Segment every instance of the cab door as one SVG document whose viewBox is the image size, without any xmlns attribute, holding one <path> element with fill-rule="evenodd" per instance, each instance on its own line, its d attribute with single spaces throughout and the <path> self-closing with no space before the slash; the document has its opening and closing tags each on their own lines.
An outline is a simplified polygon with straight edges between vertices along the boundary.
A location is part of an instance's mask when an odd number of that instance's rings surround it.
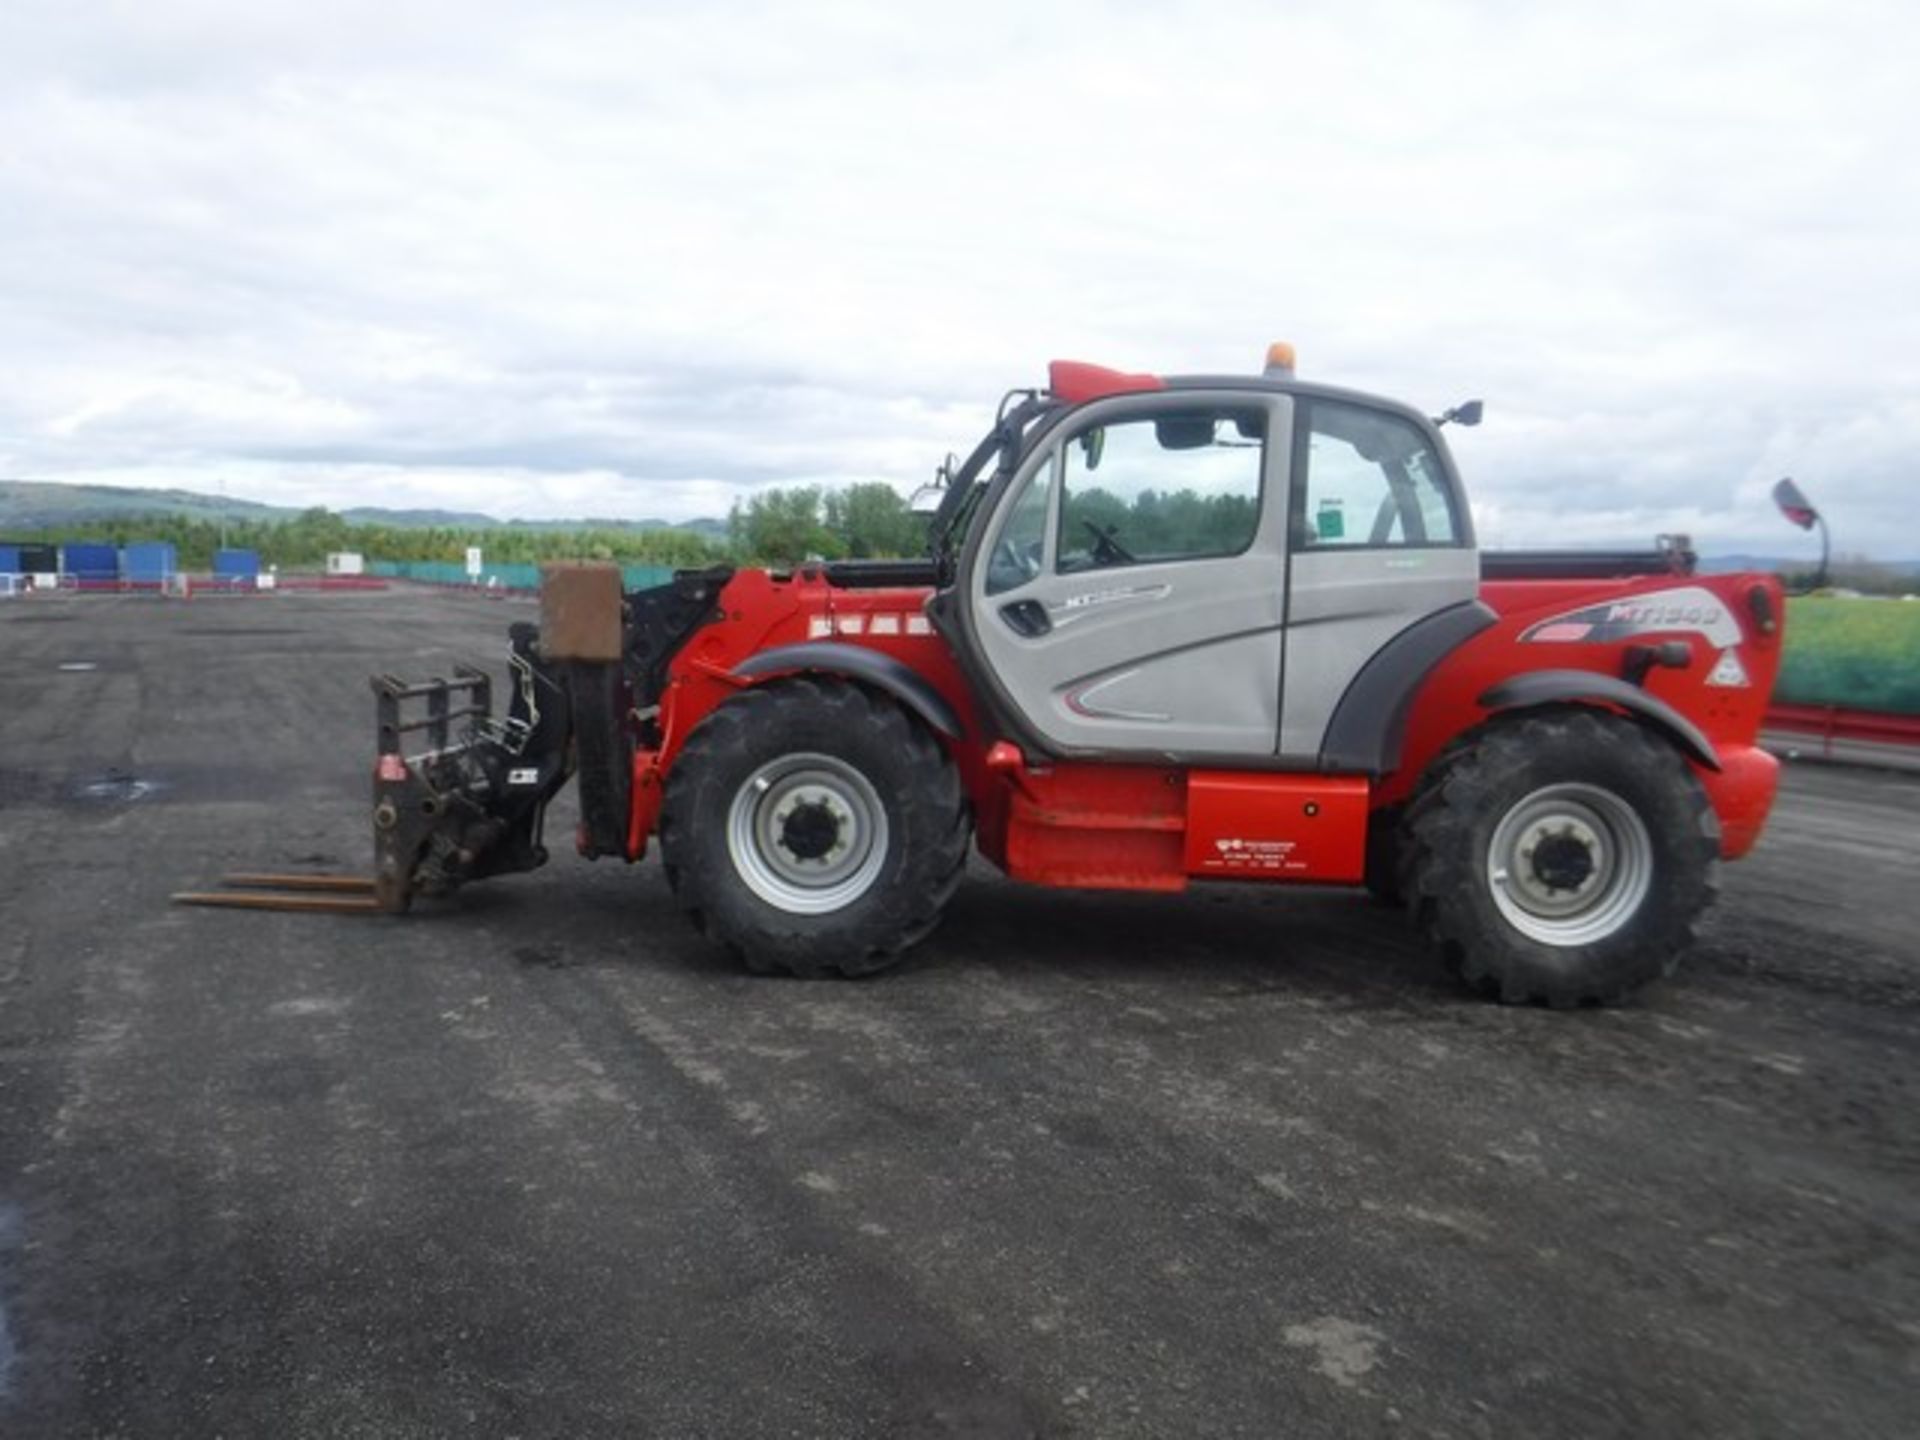
<svg viewBox="0 0 1920 1440">
<path fill-rule="evenodd" d="M 1393 639 L 1425 619 L 1473 602 L 1479 592 L 1479 563 L 1467 512 L 1450 459 L 1433 425 L 1412 411 L 1348 398 L 1304 394 L 1297 397 L 1291 481 L 1294 513 L 1284 696 L 1278 751 L 1301 764 L 1315 764 L 1325 752 L 1330 722 L 1360 671 Z"/>
<path fill-rule="evenodd" d="M 1190 390 L 1118 397 L 1089 404 L 1061 424 L 1022 465 L 985 527 L 963 581 L 972 635 L 1000 698 L 1053 754 L 1271 760 L 1279 725 L 1288 556 L 1286 533 L 1292 399 L 1280 393 Z"/>
</svg>

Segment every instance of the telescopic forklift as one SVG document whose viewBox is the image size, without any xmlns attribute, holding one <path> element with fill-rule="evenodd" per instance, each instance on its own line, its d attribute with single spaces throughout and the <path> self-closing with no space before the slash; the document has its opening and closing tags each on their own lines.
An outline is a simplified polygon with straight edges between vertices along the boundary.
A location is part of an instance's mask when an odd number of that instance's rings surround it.
<svg viewBox="0 0 1920 1440">
<path fill-rule="evenodd" d="M 1396 401 L 1299 380 L 1287 346 L 1272 347 L 1263 374 L 1168 377 L 1055 361 L 1044 387 L 1012 391 L 972 453 L 941 468 L 925 558 L 679 572 L 668 584 L 625 592 L 614 566 L 556 566 L 544 575 L 540 623 L 511 627 L 507 713 L 493 717 L 489 677 L 475 669 L 419 684 L 378 676 L 372 878 L 245 876 L 192 902 L 403 912 L 413 899 L 546 862 L 542 821 L 560 787 L 578 781 L 580 855 L 639 862 L 655 845 L 680 907 L 756 971 L 857 977 L 887 968 L 935 926 L 973 848 L 1013 879 L 1046 886 L 1178 892 L 1199 881 L 1362 886 L 1405 909 L 1436 952 L 1470 985 L 1508 1002 L 1610 1002 L 1673 970 L 1710 898 L 1717 866 L 1755 845 L 1775 792 L 1777 764 L 1756 742 L 1782 649 L 1783 590 L 1771 574 L 1702 574 L 1684 537 L 1641 551 L 1482 552 L 1442 426 L 1478 420 L 1477 401 L 1434 418 Z"/>
</svg>

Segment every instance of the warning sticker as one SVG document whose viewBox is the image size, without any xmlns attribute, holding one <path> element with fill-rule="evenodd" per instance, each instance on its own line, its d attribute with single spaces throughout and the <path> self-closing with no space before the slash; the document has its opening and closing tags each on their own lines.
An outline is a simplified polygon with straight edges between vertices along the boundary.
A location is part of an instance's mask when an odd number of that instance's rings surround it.
<svg viewBox="0 0 1920 1440">
<path fill-rule="evenodd" d="M 1722 652 L 1717 663 L 1709 674 L 1706 682 L 1709 686 L 1743 688 L 1750 686 L 1750 679 L 1735 649 L 1729 648 Z"/>
</svg>

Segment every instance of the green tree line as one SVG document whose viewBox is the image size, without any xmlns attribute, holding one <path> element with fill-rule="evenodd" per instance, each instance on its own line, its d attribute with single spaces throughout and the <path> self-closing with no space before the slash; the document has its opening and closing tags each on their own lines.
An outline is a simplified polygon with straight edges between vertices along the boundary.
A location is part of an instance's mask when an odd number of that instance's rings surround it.
<svg viewBox="0 0 1920 1440">
<path fill-rule="evenodd" d="M 926 519 L 911 512 L 906 501 L 887 483 L 869 482 L 834 490 L 816 486 L 767 489 L 734 504 L 728 520 L 728 545 L 733 557 L 745 563 L 792 564 L 811 558 L 895 558 L 923 554 L 926 544 Z"/>
<path fill-rule="evenodd" d="M 173 543 L 182 570 L 207 571 L 219 547 L 257 550 L 263 564 L 293 570 L 320 568 L 329 552 L 352 551 L 380 561 L 460 563 L 469 545 L 482 548 L 489 563 L 513 564 L 565 559 L 587 559 L 688 568 L 727 562 L 746 564 L 794 564 L 810 558 L 889 557 L 917 554 L 924 550 L 925 525 L 889 485 L 871 482 L 834 490 L 815 486 L 767 489 L 732 507 L 724 542 L 688 530 L 666 529 L 403 526 L 351 522 L 324 507 L 311 508 L 288 520 L 212 519 L 174 515 L 126 516 L 64 523 L 43 532 L 46 540 L 124 544 L 148 541 Z M 26 541 L 29 532 L 8 537 Z"/>
<path fill-rule="evenodd" d="M 352 551 L 376 560 L 462 562 L 468 546 L 480 546 L 494 563 L 531 563 L 560 559 L 602 559 L 626 563 L 689 567 L 716 563 L 725 548 L 694 532 L 668 529 L 633 531 L 611 528 L 553 530 L 511 527 L 411 527 L 352 522 L 318 506 L 287 520 L 219 520 L 169 515 L 133 516 L 63 523 L 44 532 L 48 542 L 87 541 L 116 544 L 147 541 L 172 542 L 184 571 L 211 570 L 215 551 L 222 546 L 259 551 L 263 563 L 290 570 L 319 568 L 330 552 Z"/>
</svg>

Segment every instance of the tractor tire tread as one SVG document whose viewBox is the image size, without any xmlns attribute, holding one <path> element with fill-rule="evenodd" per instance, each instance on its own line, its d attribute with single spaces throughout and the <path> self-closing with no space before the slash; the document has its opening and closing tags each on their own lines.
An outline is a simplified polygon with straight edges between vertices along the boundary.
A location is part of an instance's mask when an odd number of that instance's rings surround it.
<svg viewBox="0 0 1920 1440">
<path fill-rule="evenodd" d="M 1696 939 L 1698 922 L 1718 887 L 1718 826 L 1710 801 L 1675 748 L 1637 722 L 1586 707 L 1566 707 L 1497 718 L 1453 743 L 1434 760 L 1403 815 L 1399 881 L 1411 922 L 1441 962 L 1470 989 L 1508 1004 L 1538 1004 L 1558 1009 L 1620 1003 L 1650 982 L 1670 976 Z M 1488 889 L 1483 879 L 1486 832 L 1508 789 L 1542 756 L 1596 757 L 1601 768 L 1639 791 L 1641 802 L 1665 813 L 1647 819 L 1661 894 L 1651 897 L 1620 931 L 1563 955 L 1510 930 L 1475 898 Z"/>
<path fill-rule="evenodd" d="M 660 840 L 670 885 L 678 901 L 708 937 L 728 945 L 754 974 L 856 978 L 884 971 L 935 928 L 963 873 L 972 835 L 971 819 L 956 768 L 937 738 L 897 704 L 854 683 L 803 675 L 754 686 L 717 706 L 687 740 L 669 775 L 661 813 Z M 845 751 L 841 758 L 890 773 L 870 777 L 888 809 L 890 843 L 901 847 L 871 889 L 838 911 L 818 916 L 788 914 L 749 894 L 734 871 L 723 833 L 732 784 L 741 783 L 754 766 L 777 754 L 783 736 L 810 727 L 819 749 Z"/>
</svg>

